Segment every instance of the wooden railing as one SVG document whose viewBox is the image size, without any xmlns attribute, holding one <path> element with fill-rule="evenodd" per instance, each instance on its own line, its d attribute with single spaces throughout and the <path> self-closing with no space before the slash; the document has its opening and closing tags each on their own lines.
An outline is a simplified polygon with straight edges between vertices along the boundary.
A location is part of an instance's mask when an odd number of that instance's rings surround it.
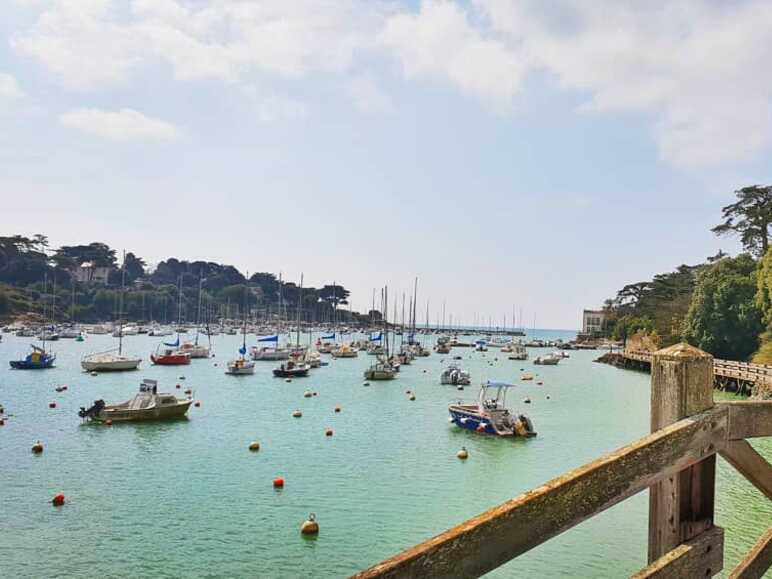
<svg viewBox="0 0 772 579">
<path fill-rule="evenodd" d="M 723 529 L 713 526 L 716 452 L 720 454 L 772 501 L 772 467 L 745 439 L 772 435 L 772 401 L 748 401 L 713 404 L 713 357 L 684 343 L 656 352 L 652 358 L 651 434 L 516 497 L 360 573 L 357 578 L 407 578 L 478 577 L 643 490 L 649 488 L 649 564 L 635 578 L 711 577 L 723 569 Z M 740 579 L 760 578 L 772 563 L 772 531 L 770 527 L 730 577 Z"/>
</svg>

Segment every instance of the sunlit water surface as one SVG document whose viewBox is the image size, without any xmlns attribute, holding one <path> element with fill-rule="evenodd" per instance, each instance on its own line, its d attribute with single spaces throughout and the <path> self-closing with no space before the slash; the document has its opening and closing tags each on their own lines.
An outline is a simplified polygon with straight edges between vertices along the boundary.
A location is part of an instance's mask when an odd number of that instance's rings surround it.
<svg viewBox="0 0 772 579">
<path fill-rule="evenodd" d="M 82 343 L 62 340 L 55 344 L 57 368 L 45 371 L 9 371 L 7 361 L 24 352 L 28 340 L 4 334 L 0 347 L 0 402 L 12 416 L 0 430 L 0 576 L 28 578 L 90 576 L 111 577 L 344 577 L 649 432 L 649 375 L 592 363 L 598 352 L 574 352 L 556 368 L 511 361 L 493 348 L 485 355 L 457 348 L 477 385 L 483 379 L 516 381 L 510 402 L 531 416 L 540 435 L 531 440 L 504 440 L 460 431 L 447 422 L 447 404 L 477 397 L 476 385 L 462 392 L 439 384 L 440 371 L 451 358 L 434 354 L 403 368 L 397 380 L 363 386 L 362 372 L 374 359 L 361 353 L 357 359 L 330 360 L 330 364 L 290 383 L 271 377 L 272 362 L 259 363 L 255 376 L 224 376 L 224 364 L 237 350 L 240 336 L 214 337 L 215 358 L 176 368 L 150 366 L 148 356 L 159 340 L 145 336 L 126 337 L 125 350 L 144 357 L 141 371 L 93 376 L 80 372 L 81 355 L 109 348 L 114 341 L 110 336 L 90 336 Z M 490 574 L 496 577 L 616 577 L 631 574 L 646 564 L 647 493 L 641 493 Z M 82 424 L 76 411 L 99 397 L 111 403 L 131 398 L 143 377 L 158 379 L 163 391 L 191 389 L 201 405 L 184 421 L 106 426 Z M 730 570 L 772 521 L 771 503 L 720 459 L 718 476 L 717 523 L 726 528 L 726 568 Z M 314 541 L 302 538 L 298 528 L 310 512 L 315 513 L 322 529 Z M 520 368 L 539 374 L 545 385 L 519 382 Z M 50 498 L 60 490 L 68 496 L 64 508 L 51 507 Z M 772 439 L 753 443 L 766 456 L 772 459 Z M 39 438 L 46 446 L 43 455 L 32 455 L 30 445 Z M 287 481 L 284 490 L 273 490 L 271 480 L 281 475 Z M 471 456 L 464 462 L 454 456 L 463 445 Z M 262 445 L 258 454 L 246 449 L 254 439 Z M 317 397 L 303 398 L 305 389 L 319 392 Z M 56 394 L 54 387 L 66 384 L 69 391 Z M 410 402 L 405 390 L 415 391 L 417 400 Z M 296 408 L 304 412 L 301 419 L 290 416 Z M 334 428 L 334 437 L 325 437 L 325 428 Z"/>
</svg>

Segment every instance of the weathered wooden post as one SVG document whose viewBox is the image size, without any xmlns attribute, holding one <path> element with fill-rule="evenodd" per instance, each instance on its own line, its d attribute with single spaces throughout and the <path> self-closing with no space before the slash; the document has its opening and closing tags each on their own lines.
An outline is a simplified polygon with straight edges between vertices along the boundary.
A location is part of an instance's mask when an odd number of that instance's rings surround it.
<svg viewBox="0 0 772 579">
<path fill-rule="evenodd" d="M 703 460 L 650 487 L 649 518 L 649 539 L 648 558 L 651 563 L 713 527 L 716 458 L 713 448 L 705 448 L 704 452 L 706 456 Z M 651 398 L 651 431 L 655 432 L 684 418 L 705 411 L 713 406 L 713 356 L 684 343 L 680 343 L 655 352 L 652 359 Z M 706 567 L 705 571 L 710 575 L 717 573 L 721 568 L 715 568 L 715 557 L 722 554 L 713 552 L 709 558 L 714 561 L 713 568 Z M 722 536 L 718 528 L 717 539 L 721 541 L 717 550 L 722 552 Z"/>
</svg>

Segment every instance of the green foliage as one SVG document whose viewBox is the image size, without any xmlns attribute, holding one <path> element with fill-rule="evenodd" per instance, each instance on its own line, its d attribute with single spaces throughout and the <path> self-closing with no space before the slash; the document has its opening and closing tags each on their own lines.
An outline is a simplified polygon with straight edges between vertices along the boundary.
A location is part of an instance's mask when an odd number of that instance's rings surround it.
<svg viewBox="0 0 772 579">
<path fill-rule="evenodd" d="M 762 320 L 762 313 L 757 304 L 757 264 L 749 254 L 742 254 L 734 258 L 724 258 L 700 272 L 685 324 L 685 336 L 689 342 L 719 358 L 738 360 L 745 360 L 758 348 L 759 335 L 763 329 Z"/>
<path fill-rule="evenodd" d="M 663 346 L 678 342 L 683 336 L 683 323 L 690 305 L 698 273 L 707 266 L 703 264 L 694 266 L 684 265 L 678 267 L 675 271 L 657 275 L 650 281 L 643 281 L 627 285 L 618 292 L 615 298 L 606 302 L 607 324 L 612 337 L 623 340 L 640 329 L 650 332 L 655 331 L 661 336 Z"/>
<path fill-rule="evenodd" d="M 772 222 L 772 186 L 765 186 L 756 185 L 743 188 L 735 192 L 738 201 L 722 208 L 723 222 L 712 229 L 716 235 L 739 235 L 744 248 L 748 252 L 760 257 L 765 255 L 769 247 L 769 227 Z"/>
</svg>

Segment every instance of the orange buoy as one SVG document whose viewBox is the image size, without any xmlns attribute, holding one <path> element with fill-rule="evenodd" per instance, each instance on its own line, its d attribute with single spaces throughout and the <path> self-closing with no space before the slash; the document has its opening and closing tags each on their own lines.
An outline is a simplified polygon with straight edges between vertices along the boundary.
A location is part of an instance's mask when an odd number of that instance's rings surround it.
<svg viewBox="0 0 772 579">
<path fill-rule="evenodd" d="M 65 501 L 65 495 L 61 493 L 55 495 L 52 500 L 52 504 L 55 506 L 60 506 L 64 505 Z"/>
<path fill-rule="evenodd" d="M 200 407 L 201 405 L 200 401 L 196 401 L 194 404 L 195 407 Z"/>
<path fill-rule="evenodd" d="M 53 402 L 49 403 L 49 408 L 54 409 L 57 407 L 56 402 Z"/>
<path fill-rule="evenodd" d="M 255 441 L 254 441 L 249 444 L 249 450 L 255 452 L 260 450 L 260 446 L 259 442 Z"/>
<path fill-rule="evenodd" d="M 104 424 L 107 426 L 111 426 L 113 423 L 112 419 L 109 419 L 109 418 L 105 420 Z"/>
<path fill-rule="evenodd" d="M 477 428 L 476 426 L 476 431 L 479 432 L 484 432 L 486 428 L 485 425 L 481 424 L 478 424 Z"/>
<path fill-rule="evenodd" d="M 42 443 L 38 440 L 32 447 L 32 452 L 36 454 L 42 453 L 44 449 L 44 447 Z"/>
<path fill-rule="evenodd" d="M 318 523 L 315 518 L 315 514 L 311 513 L 306 521 L 302 524 L 301 529 L 301 533 L 305 535 L 315 535 L 319 533 L 319 527 Z"/>
<path fill-rule="evenodd" d="M 273 487 L 276 488 L 283 488 L 284 486 L 284 478 L 280 477 L 278 477 L 273 480 Z"/>
<path fill-rule="evenodd" d="M 325 435 L 328 437 L 332 437 L 334 432 L 333 433 L 333 429 L 329 428 L 327 430 L 326 428 Z"/>
</svg>

